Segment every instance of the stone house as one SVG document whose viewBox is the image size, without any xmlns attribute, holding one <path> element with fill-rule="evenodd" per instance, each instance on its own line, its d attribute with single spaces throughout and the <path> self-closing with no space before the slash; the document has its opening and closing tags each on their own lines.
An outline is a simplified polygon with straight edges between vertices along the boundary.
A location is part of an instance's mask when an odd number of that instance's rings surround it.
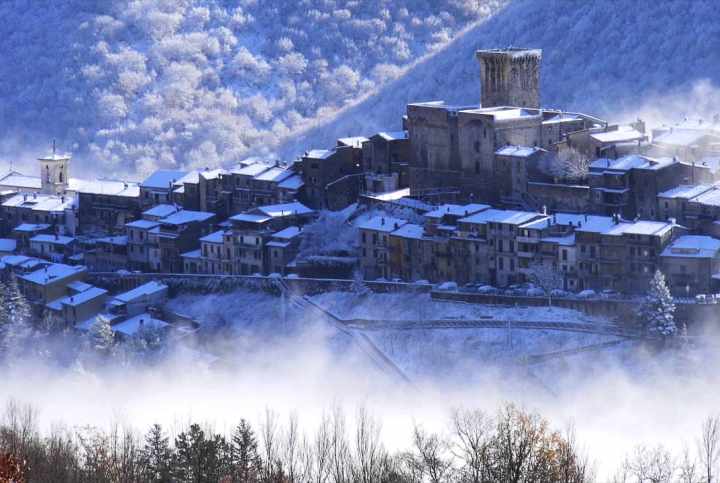
<svg viewBox="0 0 720 483">
<path fill-rule="evenodd" d="M 720 272 L 720 240 L 707 236 L 685 235 L 677 238 L 664 249 L 660 255 L 660 266 L 667 279 L 673 294 L 677 296 L 692 296 L 698 294 L 708 294 L 713 292 L 716 278 Z"/>
</svg>

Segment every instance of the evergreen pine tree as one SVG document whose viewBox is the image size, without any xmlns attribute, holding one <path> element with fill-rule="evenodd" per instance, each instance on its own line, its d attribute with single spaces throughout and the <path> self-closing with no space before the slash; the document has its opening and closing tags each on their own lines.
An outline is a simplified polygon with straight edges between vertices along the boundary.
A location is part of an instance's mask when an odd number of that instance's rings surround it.
<svg viewBox="0 0 720 483">
<path fill-rule="evenodd" d="M 640 316 L 647 334 L 663 337 L 671 337 L 677 333 L 677 327 L 674 319 L 675 305 L 664 276 L 658 269 L 650 282 L 650 286 L 640 311 Z"/>
<path fill-rule="evenodd" d="M 114 334 L 108 318 L 102 315 L 98 315 L 95 322 L 89 329 L 87 337 L 91 349 L 102 355 L 109 355 L 114 344 Z"/>
<path fill-rule="evenodd" d="M 172 465 L 172 451 L 169 444 L 169 439 L 164 435 L 162 427 L 158 424 L 154 424 L 145 437 L 145 444 L 143 450 L 143 458 L 145 466 L 145 473 L 144 478 L 146 481 L 159 482 L 168 482 L 172 481 L 171 475 Z"/>
<path fill-rule="evenodd" d="M 233 432 L 230 444 L 230 452 L 232 468 L 233 481 L 238 482 L 254 483 L 260 481 L 262 462 L 258 452 L 258 444 L 254 433 L 249 423 L 242 418 L 240 422 Z"/>
<path fill-rule="evenodd" d="M 214 435 L 208 438 L 198 424 L 192 424 L 187 432 L 182 432 L 175 440 L 176 453 L 173 467 L 175 480 L 202 483 L 218 482 L 229 473 L 228 462 L 228 444 L 221 435 Z"/>
<path fill-rule="evenodd" d="M 5 320 L 2 329 L 2 346 L 0 349 L 6 356 L 12 352 L 24 354 L 28 344 L 32 336 L 32 310 L 27 300 L 20 290 L 15 275 L 11 273 L 10 279 L 5 291 L 4 309 L 2 315 Z"/>
</svg>

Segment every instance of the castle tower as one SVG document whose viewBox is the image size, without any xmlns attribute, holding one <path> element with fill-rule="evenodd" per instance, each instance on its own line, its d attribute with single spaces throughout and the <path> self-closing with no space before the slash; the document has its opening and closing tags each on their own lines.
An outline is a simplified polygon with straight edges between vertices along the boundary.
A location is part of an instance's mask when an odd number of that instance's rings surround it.
<svg viewBox="0 0 720 483">
<path fill-rule="evenodd" d="M 71 157 L 67 155 L 58 154 L 56 151 L 55 142 L 53 141 L 52 153 L 47 156 L 39 158 L 41 173 L 41 193 L 60 195 L 65 193 L 68 187 L 69 177 L 69 168 Z"/>
<path fill-rule="evenodd" d="M 481 107 L 510 106 L 519 107 L 540 108 L 539 76 L 542 53 L 541 49 L 523 49 L 510 48 L 506 49 L 479 50 L 475 53 L 481 68 Z"/>
</svg>

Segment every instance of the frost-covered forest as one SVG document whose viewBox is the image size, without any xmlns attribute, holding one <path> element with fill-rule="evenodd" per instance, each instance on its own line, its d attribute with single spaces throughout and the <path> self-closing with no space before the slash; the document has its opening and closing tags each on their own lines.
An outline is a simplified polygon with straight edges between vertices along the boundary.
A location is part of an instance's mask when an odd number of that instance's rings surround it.
<svg viewBox="0 0 720 483">
<path fill-rule="evenodd" d="M 216 0 L 80 0 L 44 1 L 14 0 L 0 3 L 2 43 L 0 47 L 5 66 L 0 77 L 0 119 L 5 155 L 11 155 L 18 146 L 38 151 L 44 137 L 57 136 L 64 148 L 101 162 L 105 169 L 146 172 L 158 166 L 210 166 L 238 160 L 251 149 L 263 150 L 302 125 L 308 119 L 327 117 L 348 102 L 378 88 L 401 73 L 403 66 L 449 42 L 462 28 L 494 11 L 503 0 L 390 1 L 304 0 L 293 2 L 278 0 L 242 0 L 235 2 Z"/>
<path fill-rule="evenodd" d="M 674 118 L 717 99 L 713 86 L 720 80 L 720 53 L 715 49 L 720 15 L 714 1 L 641 0 L 584 2 L 513 0 L 376 0 L 228 1 L 214 0 L 77 0 L 47 1 L 12 0 L 0 3 L 3 66 L 0 87 L 0 155 L 20 162 L 42 151 L 55 136 L 61 145 L 105 172 L 128 172 L 138 177 L 157 167 L 200 167 L 232 163 L 252 153 L 290 158 L 310 148 L 331 145 L 336 137 L 398 128 L 406 102 L 435 99 L 469 103 L 479 100 L 478 68 L 473 57 L 474 49 L 512 45 L 544 48 L 542 94 L 545 105 L 593 112 L 614 117 L 640 107 Z"/>
</svg>

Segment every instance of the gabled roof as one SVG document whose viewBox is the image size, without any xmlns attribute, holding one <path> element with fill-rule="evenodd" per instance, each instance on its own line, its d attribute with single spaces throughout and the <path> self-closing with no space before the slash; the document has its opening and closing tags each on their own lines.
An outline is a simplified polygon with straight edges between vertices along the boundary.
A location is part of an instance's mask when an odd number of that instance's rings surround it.
<svg viewBox="0 0 720 483">
<path fill-rule="evenodd" d="M 153 221 L 141 219 L 142 220 L 136 220 L 125 224 L 126 227 L 142 229 L 149 229 L 159 226 L 159 221 Z"/>
<path fill-rule="evenodd" d="M 88 289 L 77 293 L 73 295 L 60 298 L 47 304 L 47 306 L 56 310 L 61 310 L 63 305 L 72 306 L 78 306 L 98 298 L 104 298 L 108 291 L 97 287 L 92 287 Z"/>
<path fill-rule="evenodd" d="M 39 234 L 30 238 L 30 242 L 47 243 L 57 245 L 68 245 L 77 240 L 73 237 L 57 235 L 45 234 Z"/>
<path fill-rule="evenodd" d="M 224 230 L 219 230 L 200 238 L 199 242 L 216 243 L 223 243 L 223 240 Z"/>
<path fill-rule="evenodd" d="M 407 223 L 407 220 L 386 216 L 375 216 L 359 223 L 357 228 L 361 229 L 377 231 L 389 233 L 396 230 Z"/>
<path fill-rule="evenodd" d="M 129 336 L 136 334 L 141 327 L 160 329 L 170 326 L 167 322 L 153 318 L 149 313 L 143 313 L 116 324 L 112 325 L 113 331 L 122 333 L 123 334 Z"/>
<path fill-rule="evenodd" d="M 295 215 L 304 215 L 313 213 L 313 210 L 299 202 L 293 202 L 289 203 L 261 206 L 251 210 L 251 213 L 263 214 L 273 218 Z"/>
<path fill-rule="evenodd" d="M 668 257 L 697 258 L 715 258 L 720 251 L 720 240 L 709 236 L 685 235 L 679 237 L 664 249 L 661 256 Z"/>
<path fill-rule="evenodd" d="M 308 151 L 304 157 L 311 159 L 326 159 L 334 154 L 335 152 L 334 150 L 320 149 L 315 149 Z"/>
<path fill-rule="evenodd" d="M 284 229 L 273 234 L 273 238 L 284 239 L 290 239 L 294 238 L 301 233 L 301 229 L 296 226 L 291 226 Z"/>
<path fill-rule="evenodd" d="M 157 294 L 167 290 L 167 285 L 154 281 L 150 281 L 131 290 L 117 295 L 113 298 L 123 302 L 131 302 L 137 299 L 145 296 Z"/>
<path fill-rule="evenodd" d="M 424 227 L 420 225 L 409 223 L 407 223 L 391 233 L 391 235 L 402 238 L 413 239 L 422 239 L 424 235 Z"/>
<path fill-rule="evenodd" d="M 74 178 L 70 178 L 68 185 L 68 190 L 83 194 L 89 194 L 113 196 L 132 198 L 138 198 L 140 194 L 140 188 L 137 183 L 113 180 L 85 180 Z"/>
<path fill-rule="evenodd" d="M 208 220 L 215 216 L 214 213 L 188 210 L 182 210 L 160 220 L 161 224 L 179 225 L 196 222 L 203 222 Z"/>
<path fill-rule="evenodd" d="M 263 172 L 271 168 L 271 166 L 267 164 L 259 162 L 254 162 L 254 163 L 241 167 L 235 168 L 231 171 L 233 174 L 253 177 L 258 175 Z"/>
<path fill-rule="evenodd" d="M 53 263 L 43 268 L 24 275 L 21 275 L 20 278 L 26 281 L 40 285 L 44 285 L 65 279 L 79 273 L 87 271 L 86 267 L 82 266 L 71 266 Z"/>
<path fill-rule="evenodd" d="M 143 212 L 143 216 L 162 218 L 169 216 L 174 213 L 178 212 L 181 208 L 175 205 L 167 204 L 161 204 L 154 207 Z"/>
<path fill-rule="evenodd" d="M 524 224 L 537 218 L 545 216 L 539 213 L 522 211 L 508 210 L 489 209 L 461 219 L 460 222 L 465 223 L 485 224 L 490 222 L 518 225 Z"/>
<path fill-rule="evenodd" d="M 285 168 L 279 167 L 275 167 L 270 169 L 269 169 L 254 177 L 254 180 L 261 181 L 280 182 L 288 178 L 294 174 L 291 170 Z"/>
<path fill-rule="evenodd" d="M 387 141 L 393 141 L 404 140 L 408 139 L 408 133 L 405 131 L 395 131 L 393 132 L 380 132 L 376 135 Z"/>
<path fill-rule="evenodd" d="M 473 203 L 464 205 L 450 204 L 445 204 L 438 207 L 434 210 L 423 215 L 431 219 L 439 219 L 447 215 L 459 217 L 465 217 L 490 208 L 490 205 L 482 204 Z"/>
<path fill-rule="evenodd" d="M 139 185 L 143 188 L 154 189 L 168 189 L 172 187 L 173 183 L 187 175 L 187 171 L 173 170 L 157 170 L 147 178 Z"/>
<path fill-rule="evenodd" d="M 591 134 L 590 137 L 595 140 L 602 143 L 614 143 L 629 142 L 643 140 L 646 136 L 642 133 L 634 129 L 621 129 L 623 128 L 617 130 Z"/>
<path fill-rule="evenodd" d="M 299 175 L 294 175 L 285 179 L 277 185 L 282 189 L 297 190 L 301 188 L 304 184 L 302 177 Z"/>
<path fill-rule="evenodd" d="M 678 186 L 658 194 L 658 197 L 662 198 L 679 199 L 690 199 L 702 194 L 714 188 L 710 185 L 680 185 Z"/>
<path fill-rule="evenodd" d="M 23 189 L 41 189 L 42 182 L 40 177 L 32 176 L 27 176 L 15 171 L 11 171 L 4 175 L 0 180 L 0 186 L 5 186 Z"/>
</svg>

